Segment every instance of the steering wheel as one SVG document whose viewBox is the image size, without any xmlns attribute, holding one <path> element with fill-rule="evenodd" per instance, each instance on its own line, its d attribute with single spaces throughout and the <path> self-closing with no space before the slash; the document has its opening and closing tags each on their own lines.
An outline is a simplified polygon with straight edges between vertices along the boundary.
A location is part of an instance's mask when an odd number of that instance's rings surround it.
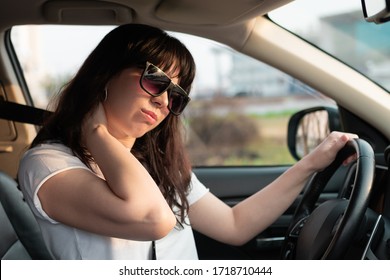
<svg viewBox="0 0 390 280">
<path fill-rule="evenodd" d="M 362 139 L 354 139 L 347 142 L 344 148 L 340 150 L 335 159 L 327 168 L 322 171 L 315 174 L 308 183 L 305 191 L 300 201 L 287 231 L 282 250 L 282 259 L 342 259 L 352 242 L 367 209 L 370 194 L 374 178 L 375 162 L 373 149 L 367 142 Z M 353 178 L 352 191 L 346 192 L 336 199 L 328 200 L 316 207 L 316 203 L 321 193 L 333 175 L 339 168 L 345 159 L 354 154 L 355 152 L 357 158 L 355 163 L 351 165 L 343 181 L 347 183 Z"/>
</svg>

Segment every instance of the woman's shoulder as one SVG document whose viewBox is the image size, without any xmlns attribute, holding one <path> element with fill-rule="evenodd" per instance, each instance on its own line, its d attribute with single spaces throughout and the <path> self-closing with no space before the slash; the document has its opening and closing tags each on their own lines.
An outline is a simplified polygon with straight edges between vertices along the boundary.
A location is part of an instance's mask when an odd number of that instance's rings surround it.
<svg viewBox="0 0 390 280">
<path fill-rule="evenodd" d="M 26 151 L 25 156 L 31 155 L 48 154 L 66 154 L 73 155 L 73 154 L 70 148 L 59 142 L 44 142 L 46 143 L 39 144 L 31 148 Z"/>
<path fill-rule="evenodd" d="M 67 168 L 73 166 L 73 167 L 78 166 L 83 167 L 85 166 L 78 157 L 76 157 L 70 148 L 60 143 L 45 143 L 37 145 L 31 148 L 25 152 L 21 159 L 19 168 L 22 170 L 24 169 L 31 170 L 37 170 L 48 169 L 52 171 L 55 169 L 57 170 Z"/>
</svg>

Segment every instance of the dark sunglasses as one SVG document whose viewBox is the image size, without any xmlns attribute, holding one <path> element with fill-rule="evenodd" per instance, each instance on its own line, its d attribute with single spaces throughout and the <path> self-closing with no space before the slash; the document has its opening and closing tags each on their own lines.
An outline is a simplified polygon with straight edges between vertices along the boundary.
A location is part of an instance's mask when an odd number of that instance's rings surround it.
<svg viewBox="0 0 390 280">
<path fill-rule="evenodd" d="M 177 116 L 181 114 L 189 102 L 190 98 L 187 92 L 178 85 L 173 83 L 171 79 L 160 69 L 156 66 L 146 61 L 146 66 L 140 79 L 140 86 L 149 94 L 154 97 L 161 96 L 166 90 L 168 94 L 168 108 L 171 113 Z"/>
</svg>

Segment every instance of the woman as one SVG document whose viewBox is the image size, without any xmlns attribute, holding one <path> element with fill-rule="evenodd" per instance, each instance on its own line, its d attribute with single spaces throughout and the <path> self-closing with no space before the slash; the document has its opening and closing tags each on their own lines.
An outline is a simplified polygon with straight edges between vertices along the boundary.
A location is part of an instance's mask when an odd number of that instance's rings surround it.
<svg viewBox="0 0 390 280">
<path fill-rule="evenodd" d="M 313 173 L 326 167 L 349 139 L 357 136 L 335 132 L 331 134 L 318 148 L 287 171 L 269 186 L 232 208 L 221 202 L 202 185 L 193 174 L 182 140 L 180 115 L 189 101 L 188 93 L 194 78 L 195 66 L 192 56 L 182 43 L 159 29 L 144 25 L 131 24 L 118 27 L 109 33 L 89 56 L 71 82 L 64 88 L 55 111 L 46 122 L 21 161 L 18 178 L 26 198 L 40 225 L 48 248 L 55 259 L 197 259 L 197 254 L 191 228 L 219 241 L 236 245 L 244 243 L 266 228 L 287 209 L 301 191 L 305 182 Z"/>
</svg>

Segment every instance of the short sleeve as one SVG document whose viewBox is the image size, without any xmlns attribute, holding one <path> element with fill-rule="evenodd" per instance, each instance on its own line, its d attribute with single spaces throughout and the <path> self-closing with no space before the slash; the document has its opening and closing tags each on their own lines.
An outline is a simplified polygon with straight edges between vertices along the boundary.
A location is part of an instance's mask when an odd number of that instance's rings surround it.
<svg viewBox="0 0 390 280">
<path fill-rule="evenodd" d="M 190 187 L 190 191 L 188 196 L 187 197 L 189 205 L 192 205 L 207 193 L 209 192 L 209 189 L 205 187 L 203 183 L 201 183 L 194 173 L 192 173 L 191 178 Z"/>
<path fill-rule="evenodd" d="M 36 215 L 50 221 L 51 223 L 57 223 L 47 215 L 43 209 L 38 196 L 38 192 L 41 186 L 49 179 L 59 173 L 68 170 L 78 168 L 85 169 L 90 171 L 86 165 L 82 163 L 80 159 L 73 155 L 70 149 L 60 144 L 42 144 L 27 151 L 22 158 L 19 166 L 18 177 L 19 184 L 26 200 L 30 207 Z"/>
</svg>

